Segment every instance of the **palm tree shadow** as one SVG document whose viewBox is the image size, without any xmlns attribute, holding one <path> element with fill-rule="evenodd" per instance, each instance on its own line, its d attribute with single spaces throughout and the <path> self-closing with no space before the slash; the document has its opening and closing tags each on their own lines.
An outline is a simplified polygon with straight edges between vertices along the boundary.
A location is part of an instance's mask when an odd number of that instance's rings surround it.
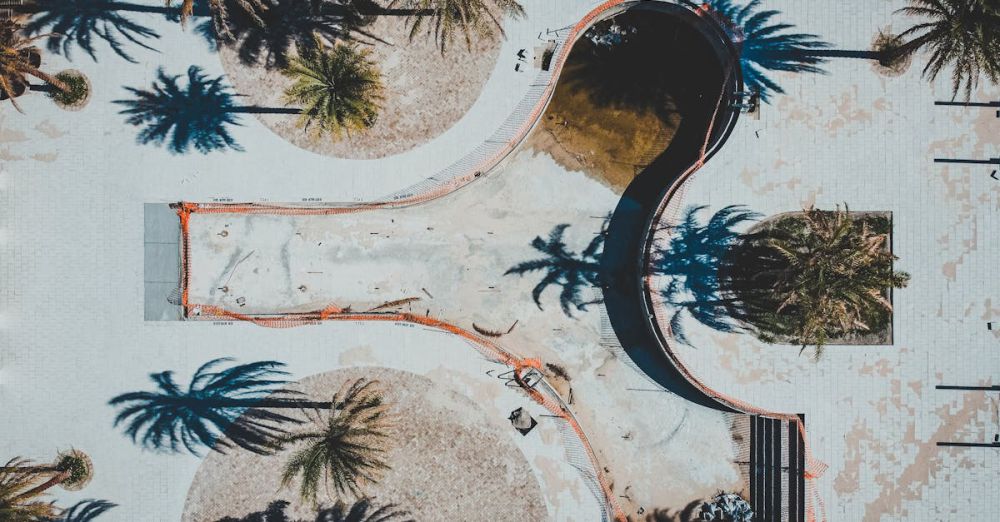
<svg viewBox="0 0 1000 522">
<path fill-rule="evenodd" d="M 349 39 L 382 41 L 362 28 L 372 21 L 372 17 L 362 15 L 349 4 L 344 5 L 328 2 L 312 2 L 300 0 L 273 0 L 267 10 L 258 14 L 264 23 L 260 25 L 239 9 L 230 10 L 230 19 L 232 34 L 232 42 L 224 43 L 235 48 L 241 62 L 246 65 L 263 65 L 269 68 L 284 68 L 288 66 L 290 57 L 296 48 L 313 45 L 316 36 L 328 42 Z M 196 31 L 214 46 L 218 40 L 211 19 L 199 24 Z"/>
<path fill-rule="evenodd" d="M 136 139 L 141 144 L 165 145 L 172 154 L 186 154 L 192 147 L 202 154 L 229 149 L 240 151 L 244 150 L 230 133 L 230 126 L 241 126 L 239 114 L 301 114 L 301 109 L 285 107 L 267 107 L 238 105 L 235 100 L 239 95 L 235 94 L 229 86 L 223 83 L 223 76 L 210 78 L 198 66 L 191 66 L 186 73 L 186 85 L 180 84 L 180 75 L 170 76 L 161 67 L 151 89 L 124 87 L 134 98 L 112 101 L 125 108 L 119 112 L 127 116 L 126 123 L 142 128 Z"/>
<path fill-rule="evenodd" d="M 600 261 L 606 233 L 607 218 L 600 231 L 579 254 L 568 249 L 563 237 L 570 224 L 561 224 L 554 227 L 550 232 L 547 239 L 538 236 L 531 242 L 531 246 L 545 257 L 519 263 L 506 271 L 504 275 L 516 274 L 520 276 L 537 271 L 544 271 L 545 275 L 532 291 L 532 297 L 539 309 L 543 309 L 541 299 L 543 292 L 551 285 L 562 287 L 559 298 L 561 308 L 566 317 L 573 317 L 573 310 L 584 311 L 591 305 L 601 303 L 601 299 L 586 299 L 583 295 L 584 289 L 600 287 L 603 280 Z"/>
<path fill-rule="evenodd" d="M 51 522 L 91 522 L 108 511 L 118 506 L 117 504 L 104 500 L 86 499 L 75 504 L 61 513 L 59 517 Z"/>
<path fill-rule="evenodd" d="M 700 520 L 699 514 L 703 501 L 699 500 L 695 500 L 686 505 L 682 510 L 675 512 L 671 510 L 663 509 L 655 509 L 644 517 L 643 522 L 696 522 Z"/>
<path fill-rule="evenodd" d="M 191 147 L 204 154 L 225 149 L 244 150 L 229 133 L 229 125 L 240 125 L 235 109 L 234 94 L 229 87 L 222 83 L 222 77 L 210 78 L 196 65 L 187 70 L 187 86 L 180 86 L 179 76 L 170 76 L 161 68 L 150 90 L 129 87 L 125 87 L 135 98 L 116 100 L 112 102 L 125 107 L 120 113 L 128 116 L 126 122 L 132 125 L 143 127 L 136 138 L 140 144 L 166 145 L 169 151 L 176 154 L 186 153 Z"/>
<path fill-rule="evenodd" d="M 222 370 L 215 370 L 218 365 L 231 359 L 215 359 L 204 364 L 194 374 L 186 390 L 175 382 L 171 371 L 150 374 L 157 390 L 125 393 L 110 399 L 109 405 L 119 408 L 114 426 L 124 425 L 125 434 L 144 448 L 159 452 L 178 453 L 185 451 L 200 457 L 202 447 L 224 454 L 228 449 L 237 447 L 262 455 L 270 455 L 278 448 L 283 437 L 288 434 L 284 426 L 301 424 L 302 420 L 269 410 L 274 407 L 286 411 L 304 411 L 310 409 L 328 409 L 331 404 L 306 401 L 298 393 L 283 387 L 286 383 L 282 362 L 261 361 L 233 366 Z"/>
<path fill-rule="evenodd" d="M 400 519 L 408 516 L 407 512 L 396 510 L 395 505 L 390 504 L 375 508 L 369 498 L 362 498 L 349 506 L 340 501 L 330 507 L 319 507 L 314 520 L 316 522 L 392 522 L 396 521 L 404 522 Z M 277 500 L 271 502 L 265 510 L 251 513 L 239 518 L 233 517 L 226 517 L 215 522 L 293 522 L 285 512 L 291 503 L 283 500 Z M 405 522 L 414 522 L 411 518 Z M 296 522 L 306 522 L 304 519 Z"/>
<path fill-rule="evenodd" d="M 781 13 L 775 10 L 758 10 L 762 0 L 752 0 L 741 6 L 732 0 L 709 0 L 709 5 L 733 27 L 739 30 L 742 38 L 740 60 L 744 83 L 748 89 L 759 91 L 761 101 L 768 102 L 771 93 L 781 94 L 785 92 L 778 83 L 769 76 L 770 72 L 823 73 L 821 66 L 826 60 L 822 50 L 829 48 L 830 44 L 819 39 L 817 35 L 802 33 L 787 33 L 795 26 L 784 23 L 772 23 L 772 19 Z"/>
<path fill-rule="evenodd" d="M 720 332 L 733 333 L 743 329 L 730 317 L 734 310 L 732 298 L 724 296 L 723 275 L 728 273 L 725 265 L 729 262 L 731 249 L 742 242 L 744 236 L 733 228 L 759 218 L 759 215 L 734 205 L 719 210 L 704 224 L 699 223 L 698 214 L 707 207 L 697 206 L 688 208 L 682 221 L 672 228 L 670 242 L 653 253 L 654 274 L 669 278 L 669 284 L 659 292 L 662 300 L 676 308 L 670 323 L 672 335 L 679 341 L 688 344 L 683 328 L 682 318 L 687 314 L 702 324 Z"/>
<path fill-rule="evenodd" d="M 161 36 L 155 31 L 136 22 L 124 14 L 123 10 L 109 8 L 105 0 L 37 0 L 31 9 L 37 13 L 25 26 L 25 30 L 30 34 L 54 33 L 47 39 L 46 46 L 50 52 L 61 54 L 70 60 L 73 47 L 78 47 L 97 62 L 96 39 L 103 40 L 118 56 L 132 63 L 138 63 L 126 50 L 127 45 L 131 43 L 147 50 L 156 50 L 143 40 L 157 39 Z"/>
<path fill-rule="evenodd" d="M 291 522 L 291 520 L 285 512 L 290 504 L 288 501 L 280 500 L 276 500 L 269 503 L 265 510 L 251 513 L 239 518 L 233 517 L 225 517 L 215 522 Z"/>
</svg>

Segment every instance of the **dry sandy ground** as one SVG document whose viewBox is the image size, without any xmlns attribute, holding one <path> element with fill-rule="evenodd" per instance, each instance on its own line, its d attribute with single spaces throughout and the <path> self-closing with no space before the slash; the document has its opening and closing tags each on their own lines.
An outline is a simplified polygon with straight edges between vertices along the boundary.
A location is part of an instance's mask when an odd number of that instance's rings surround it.
<svg viewBox="0 0 1000 522">
<path fill-rule="evenodd" d="M 526 459 L 504 431 L 512 428 L 488 417 L 472 400 L 424 377 L 396 370 L 368 367 L 337 370 L 313 376 L 300 381 L 298 389 L 315 398 L 331 396 L 343 382 L 363 377 L 380 381 L 387 391 L 388 401 L 394 404 L 396 446 L 390 450 L 388 461 L 392 467 L 378 484 L 366 491 L 376 505 L 392 503 L 408 511 L 415 520 L 546 520 L 548 515 L 540 488 Z M 280 487 L 281 469 L 288 455 L 288 451 L 272 456 L 262 456 L 246 451 L 235 451 L 225 455 L 213 453 L 206 458 L 198 470 L 188 494 L 183 521 L 211 522 L 227 516 L 241 517 L 265 509 L 270 501 L 283 499 L 292 502 L 286 513 L 292 518 L 313 519 L 316 510 L 297 499 L 297 482 L 287 490 Z M 321 492 L 320 501 L 332 505 L 334 497 L 324 498 Z"/>
<path fill-rule="evenodd" d="M 381 68 L 386 89 L 383 109 L 375 125 L 364 133 L 345 137 L 338 142 L 329 137 L 313 139 L 296 125 L 297 115 L 255 114 L 257 118 L 276 134 L 299 147 L 317 153 L 340 158 L 359 159 L 374 159 L 401 153 L 427 142 L 449 129 L 472 107 L 495 66 L 502 41 L 500 35 L 475 42 L 471 51 L 461 45 L 453 46 L 445 56 L 441 54 L 432 38 L 421 35 L 410 42 L 408 28 L 403 17 L 387 16 L 378 19 L 363 30 L 389 43 L 374 42 L 360 45 L 373 50 L 371 57 Z M 222 47 L 219 53 L 224 69 L 244 104 L 265 107 L 285 107 L 283 92 L 292 82 L 276 69 L 269 69 L 260 64 L 248 66 L 242 63 L 234 49 Z"/>
<path fill-rule="evenodd" d="M 321 309 L 331 304 L 362 310 L 405 297 L 422 297 L 402 309 L 439 318 L 471 330 L 473 325 L 505 332 L 516 319 L 517 328 L 497 341 L 508 350 L 560 365 L 570 377 L 573 392 L 571 406 L 619 492 L 627 494 L 648 512 L 655 507 L 681 509 L 693 500 L 712 495 L 720 489 L 742 488 L 727 422 L 722 413 L 703 409 L 673 394 L 656 392 L 654 387 L 601 344 L 602 320 L 599 306 L 565 317 L 558 304 L 559 286 L 548 288 L 541 296 L 542 309 L 532 301 L 531 292 L 545 274 L 503 275 L 513 265 L 543 256 L 529 245 L 536 234 L 545 237 L 558 224 L 571 223 L 564 238 L 568 249 L 578 253 L 600 232 L 605 217 L 620 199 L 606 187 L 578 172 L 566 172 L 547 154 L 524 150 L 514 155 L 506 168 L 448 197 L 419 207 L 332 216 L 301 216 L 194 214 L 190 220 L 191 244 L 190 302 L 215 305 L 243 313 L 272 313 Z M 670 480 L 651 480 L 647 477 L 666 477 Z"/>
</svg>

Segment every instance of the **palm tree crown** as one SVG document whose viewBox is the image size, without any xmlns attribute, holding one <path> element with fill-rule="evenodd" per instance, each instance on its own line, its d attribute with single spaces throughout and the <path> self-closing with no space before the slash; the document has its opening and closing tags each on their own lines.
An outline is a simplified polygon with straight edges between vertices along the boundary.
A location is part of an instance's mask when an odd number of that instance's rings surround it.
<svg viewBox="0 0 1000 522">
<path fill-rule="evenodd" d="M 523 17 L 525 12 L 522 6 L 515 0 L 392 0 L 388 6 L 395 8 L 411 9 L 415 13 L 407 19 L 411 27 L 410 38 L 415 38 L 426 25 L 427 33 L 434 36 L 442 53 L 461 35 L 470 51 L 475 38 L 492 36 L 497 32 L 503 35 L 502 19 L 507 16 L 518 18 Z"/>
<path fill-rule="evenodd" d="M 350 494 L 360 498 L 362 488 L 371 483 L 377 483 L 383 472 L 391 468 L 385 460 L 390 440 L 391 417 L 378 381 L 358 380 L 344 384 L 334 396 L 325 418 L 314 419 L 314 429 L 284 437 L 283 442 L 290 445 L 305 444 L 292 454 L 284 469 L 282 485 L 287 486 L 301 474 L 300 496 L 305 500 L 316 502 L 321 481 L 336 494 Z"/>
<path fill-rule="evenodd" d="M 748 237 L 746 244 L 740 247 L 744 255 L 735 259 L 732 265 L 738 270 L 751 271 L 753 275 L 736 277 L 732 288 L 740 298 L 743 316 L 750 317 L 750 321 L 764 340 L 787 340 L 804 346 L 813 345 L 820 350 L 829 340 L 852 334 L 867 333 L 887 323 L 892 307 L 885 294 L 889 289 L 905 287 L 909 279 L 907 273 L 893 271 L 892 264 L 896 258 L 887 248 L 889 222 L 884 217 L 875 230 L 870 219 L 855 220 L 846 208 L 823 212 L 809 207 L 802 214 L 780 218 L 764 231 Z"/>
<path fill-rule="evenodd" d="M 264 400 L 266 396 L 288 394 L 280 387 L 287 382 L 282 377 L 288 374 L 280 369 L 285 365 L 275 361 L 262 361 L 234 366 L 216 372 L 215 367 L 231 359 L 215 359 L 204 364 L 195 373 L 186 390 L 175 384 L 171 370 L 149 375 L 157 387 L 157 391 L 125 393 L 110 400 L 108 404 L 121 408 L 115 420 L 115 425 L 126 424 L 125 432 L 134 441 L 149 449 L 179 452 L 182 448 L 197 456 L 201 447 L 207 447 L 220 452 L 235 445 L 265 455 L 274 449 L 275 438 L 285 433 L 280 424 L 296 421 L 288 417 L 262 409 L 269 406 L 292 408 L 306 406 L 291 399 Z"/>
<path fill-rule="evenodd" d="M 914 52 L 925 46 L 931 50 L 931 56 L 923 71 L 924 75 L 933 81 L 942 70 L 951 64 L 953 97 L 963 90 L 966 99 L 970 98 L 980 76 L 985 75 L 995 83 L 1000 77 L 1000 3 L 995 0 L 909 0 L 909 5 L 897 12 L 928 19 L 900 33 L 899 38 L 913 38 L 888 52 L 889 58 L 898 58 Z"/>
<path fill-rule="evenodd" d="M 113 102 L 127 108 L 119 112 L 128 116 L 126 122 L 135 126 L 144 126 L 138 136 L 139 143 L 167 144 L 168 150 L 174 153 L 186 153 L 192 144 L 198 152 L 206 154 L 212 151 L 230 148 L 239 151 L 243 150 L 229 133 L 228 125 L 239 125 L 238 117 L 234 111 L 234 95 L 228 86 L 222 83 L 222 76 L 210 80 L 198 66 L 191 66 L 187 72 L 188 85 L 183 89 L 178 82 L 179 76 L 168 76 L 161 68 L 151 90 L 125 87 L 136 98 L 128 100 L 117 100 Z"/>
<path fill-rule="evenodd" d="M 33 63 L 32 55 L 38 56 L 32 45 L 37 40 L 51 36 L 50 34 L 42 34 L 29 38 L 22 35 L 21 26 L 12 20 L 0 20 L 0 92 L 8 97 L 17 110 L 21 110 L 15 99 L 28 85 L 28 76 L 32 76 L 42 80 L 61 90 L 66 90 L 67 86 L 55 77 L 40 70 L 37 63 Z"/>
<path fill-rule="evenodd" d="M 337 138 L 351 131 L 363 131 L 374 124 L 381 109 L 384 89 L 379 68 L 370 58 L 371 51 L 367 49 L 360 50 L 355 46 L 347 44 L 336 44 L 328 51 L 317 38 L 314 45 L 304 47 L 283 72 L 295 81 L 285 92 L 286 102 L 298 105 L 303 109 L 298 124 L 318 137 L 328 133 Z"/>
</svg>

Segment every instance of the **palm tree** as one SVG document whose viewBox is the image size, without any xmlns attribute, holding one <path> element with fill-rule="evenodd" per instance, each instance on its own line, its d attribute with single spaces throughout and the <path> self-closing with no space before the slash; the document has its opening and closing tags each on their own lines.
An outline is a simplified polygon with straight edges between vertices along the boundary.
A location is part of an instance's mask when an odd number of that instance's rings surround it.
<svg viewBox="0 0 1000 522">
<path fill-rule="evenodd" d="M 361 50 L 350 44 L 335 44 L 332 49 L 326 50 L 317 38 L 314 45 L 302 48 L 299 55 L 293 59 L 284 73 L 295 81 L 285 92 L 286 103 L 301 105 L 302 109 L 298 124 L 318 138 L 329 132 L 335 139 L 353 131 L 362 131 L 371 127 L 375 122 L 381 109 L 384 89 L 380 72 L 376 64 L 370 60 L 370 49 Z"/>
<path fill-rule="evenodd" d="M 443 54 L 457 37 L 461 36 L 465 41 L 467 48 L 471 50 L 474 39 L 492 36 L 498 32 L 505 35 L 502 25 L 503 17 L 520 18 L 526 14 L 523 8 L 516 0 L 392 0 L 389 4 L 389 8 L 403 8 L 414 12 L 408 18 L 411 40 L 415 37 L 426 27 L 427 33 L 433 35 Z"/>
<path fill-rule="evenodd" d="M 889 221 L 883 218 L 855 220 L 847 210 L 838 208 L 834 211 L 824 211 L 808 208 L 802 214 L 781 217 L 763 232 L 749 235 L 732 262 L 735 272 L 727 284 L 740 301 L 743 316 L 748 318 L 759 337 L 766 341 L 787 340 L 805 346 L 817 346 L 817 358 L 828 340 L 874 331 L 889 322 L 892 307 L 885 294 L 889 289 L 906 287 L 910 275 L 893 270 L 892 263 L 897 259 L 887 248 Z"/>
<path fill-rule="evenodd" d="M 41 500 L 53 486 L 59 485 L 65 489 L 73 491 L 83 488 L 93 476 L 93 466 L 88 456 L 81 451 L 72 450 L 60 454 L 55 463 L 48 465 L 36 465 L 26 459 L 14 458 L 0 468 L 0 520 L 7 522 L 33 522 L 59 516 L 59 509 L 53 504 Z"/>
<path fill-rule="evenodd" d="M 267 10 L 267 5 L 261 0 L 206 0 L 211 17 L 216 36 L 223 40 L 232 40 L 233 36 L 231 31 L 230 16 L 228 11 L 227 2 L 232 1 L 259 26 L 264 24 L 258 12 Z M 180 21 L 185 25 L 187 21 L 194 12 L 195 0 L 181 0 L 180 9 Z M 173 0 L 165 0 L 167 7 L 171 6 Z"/>
<path fill-rule="evenodd" d="M 752 0 L 741 6 L 730 0 L 711 0 L 709 5 L 736 28 L 740 31 L 742 40 L 740 44 L 740 61 L 745 85 L 749 88 L 759 91 L 762 100 L 767 101 L 771 92 L 782 94 L 784 90 L 773 80 L 767 76 L 767 71 L 778 71 L 819 73 L 824 71 L 819 67 L 826 60 L 817 51 L 827 48 L 829 44 L 820 40 L 817 35 L 802 33 L 788 33 L 794 26 L 784 23 L 775 23 L 771 20 L 780 14 L 777 10 L 759 10 L 761 0 Z"/>
<path fill-rule="evenodd" d="M 383 472 L 391 468 L 385 460 L 390 440 L 391 418 L 378 381 L 362 379 L 346 382 L 334 396 L 325 419 L 315 418 L 313 429 L 285 436 L 282 441 L 286 445 L 305 444 L 294 452 L 286 464 L 282 478 L 282 486 L 286 487 L 301 474 L 300 497 L 315 504 L 321 482 L 333 488 L 336 494 L 349 494 L 359 497 L 362 489 L 368 484 L 377 483 Z"/>
<path fill-rule="evenodd" d="M 315 522 L 392 522 L 410 515 L 407 511 L 397 510 L 394 504 L 388 504 L 371 511 L 372 507 L 370 499 L 364 498 L 354 503 L 350 508 L 342 501 L 338 500 L 334 506 L 330 508 L 321 509 L 316 516 Z M 399 522 L 414 522 L 411 518 L 409 520 Z"/>
<path fill-rule="evenodd" d="M 1000 3 L 995 0 L 909 0 L 909 5 L 897 11 L 906 15 L 926 17 L 926 21 L 914 25 L 897 36 L 901 39 L 910 39 L 900 45 L 887 50 L 881 60 L 887 63 L 903 58 L 926 46 L 933 53 L 923 71 L 924 76 L 933 81 L 941 71 L 949 65 L 953 67 L 952 76 L 953 99 L 963 89 L 966 99 L 970 98 L 980 76 L 984 74 L 995 84 L 1000 76 Z"/>
<path fill-rule="evenodd" d="M 594 238 L 580 254 L 568 250 L 563 237 L 568 224 L 560 224 L 553 228 L 546 241 L 538 235 L 531 243 L 532 248 L 546 255 L 546 257 L 520 263 L 506 271 L 504 275 L 515 274 L 520 275 L 543 270 L 547 272 L 545 276 L 532 290 L 532 299 L 541 310 L 540 296 L 549 285 L 561 285 L 560 304 L 563 311 L 567 316 L 572 316 L 570 305 L 581 311 L 585 311 L 589 305 L 601 301 L 597 300 L 585 300 L 581 295 L 582 288 L 601 286 L 601 276 L 600 256 L 605 237 L 604 229 Z"/>
<path fill-rule="evenodd" d="M 239 125 L 234 102 L 234 93 L 222 81 L 222 76 L 210 80 L 198 66 L 191 66 L 187 72 L 188 85 L 183 89 L 178 82 L 179 76 L 168 76 L 161 67 L 151 90 L 125 87 L 136 98 L 129 100 L 115 100 L 114 103 L 127 107 L 119 113 L 128 115 L 126 122 L 135 126 L 145 126 L 137 138 L 142 143 L 166 144 L 172 153 L 186 153 L 191 145 L 199 152 L 206 154 L 212 151 L 229 148 L 239 151 L 244 150 L 228 132 L 228 125 Z"/>
<path fill-rule="evenodd" d="M 156 391 L 126 393 L 111 399 L 109 404 L 120 408 L 114 425 L 125 424 L 125 432 L 133 441 L 149 449 L 179 452 L 183 449 L 198 456 L 200 447 L 207 447 L 220 452 L 235 445 L 259 454 L 269 454 L 274 450 L 277 438 L 285 434 L 282 424 L 300 422 L 267 409 L 329 408 L 331 403 L 300 400 L 293 392 L 281 388 L 286 382 L 282 362 L 262 361 L 238 365 L 216 371 L 217 366 L 232 359 L 220 358 L 207 362 L 196 371 L 185 391 L 174 382 L 172 371 L 166 371 L 149 375 L 157 387 Z"/>
<path fill-rule="evenodd" d="M 38 40 L 52 35 L 46 34 L 39 35 L 29 38 L 21 34 L 22 27 L 17 23 L 11 20 L 0 20 L 0 94 L 9 98 L 11 102 L 18 111 L 23 112 L 14 99 L 28 87 L 28 76 L 36 77 L 61 90 L 66 90 L 67 86 L 63 82 L 39 69 L 40 62 L 36 49 L 31 45 Z"/>
</svg>

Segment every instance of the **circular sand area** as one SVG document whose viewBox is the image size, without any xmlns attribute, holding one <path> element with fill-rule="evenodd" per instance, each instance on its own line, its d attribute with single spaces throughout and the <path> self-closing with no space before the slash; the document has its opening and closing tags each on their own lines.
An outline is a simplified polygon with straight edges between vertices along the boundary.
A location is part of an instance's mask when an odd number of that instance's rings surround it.
<svg viewBox="0 0 1000 522">
<path fill-rule="evenodd" d="M 499 521 L 546 520 L 548 516 L 539 485 L 524 455 L 511 441 L 513 429 L 505 419 L 492 419 L 470 399 L 422 376 L 391 369 L 364 367 L 338 370 L 309 377 L 299 382 L 296 388 L 314 399 L 332 396 L 344 382 L 363 377 L 380 381 L 396 417 L 394 439 L 387 461 L 392 466 L 379 483 L 365 491 L 375 505 L 392 504 L 409 511 L 414 520 L 484 520 Z M 265 510 L 271 501 L 282 500 L 291 502 L 285 513 L 292 519 L 313 520 L 317 511 L 297 498 L 298 481 L 285 490 L 280 487 L 281 470 L 291 451 L 264 456 L 241 450 L 233 450 L 226 454 L 210 453 L 199 467 L 187 496 L 183 521 L 213 522 L 226 517 L 240 518 Z M 321 491 L 320 500 L 327 507 L 335 502 Z"/>
<path fill-rule="evenodd" d="M 433 139 L 454 125 L 474 104 L 495 67 L 502 41 L 500 34 L 474 42 L 471 51 L 462 43 L 455 43 L 443 56 L 432 37 L 421 33 L 411 41 L 405 16 L 380 16 L 360 29 L 376 38 L 357 35 L 361 47 L 372 49 L 371 59 L 380 66 L 385 86 L 383 108 L 374 126 L 363 133 L 343 137 L 337 142 L 330 136 L 314 139 L 296 125 L 298 116 L 285 114 L 253 114 L 265 125 L 281 137 L 301 148 L 324 155 L 350 159 L 375 159 L 405 152 Z M 237 45 L 220 47 L 219 55 L 229 80 L 239 95 L 241 104 L 270 108 L 286 108 L 282 93 L 292 82 L 275 67 L 267 67 L 263 62 L 247 64 L 241 61 Z"/>
</svg>

